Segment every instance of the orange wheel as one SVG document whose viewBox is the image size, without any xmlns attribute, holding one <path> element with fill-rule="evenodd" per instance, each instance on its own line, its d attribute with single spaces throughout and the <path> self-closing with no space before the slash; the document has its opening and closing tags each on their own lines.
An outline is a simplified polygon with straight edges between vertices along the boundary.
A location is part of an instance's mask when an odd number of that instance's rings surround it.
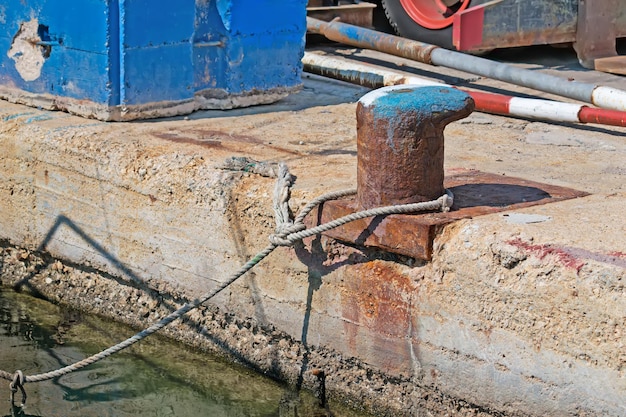
<svg viewBox="0 0 626 417">
<path fill-rule="evenodd" d="M 442 29 L 448 27 L 453 23 L 454 15 L 464 10 L 469 6 L 470 0 L 399 0 L 402 7 L 409 17 L 418 24 L 423 27 L 429 29 Z"/>
<path fill-rule="evenodd" d="M 389 22 L 394 29 L 400 36 L 452 49 L 452 25 L 455 15 L 465 10 L 470 6 L 471 0 L 381 0 L 382 5 Z"/>
</svg>

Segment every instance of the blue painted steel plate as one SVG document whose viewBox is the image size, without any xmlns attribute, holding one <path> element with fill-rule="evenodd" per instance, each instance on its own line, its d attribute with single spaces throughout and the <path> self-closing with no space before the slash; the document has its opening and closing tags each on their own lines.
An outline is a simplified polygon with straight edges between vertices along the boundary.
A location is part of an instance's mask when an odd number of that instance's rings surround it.
<svg viewBox="0 0 626 417">
<path fill-rule="evenodd" d="M 8 4 L 0 5 L 0 96 L 13 101 L 34 104 L 47 103 L 49 108 L 60 108 L 88 116 L 116 120 L 185 113 L 200 108 L 224 108 L 272 101 L 300 86 L 301 65 L 306 27 L 306 0 L 178 0 L 174 3 L 170 0 L 8 0 Z"/>
</svg>

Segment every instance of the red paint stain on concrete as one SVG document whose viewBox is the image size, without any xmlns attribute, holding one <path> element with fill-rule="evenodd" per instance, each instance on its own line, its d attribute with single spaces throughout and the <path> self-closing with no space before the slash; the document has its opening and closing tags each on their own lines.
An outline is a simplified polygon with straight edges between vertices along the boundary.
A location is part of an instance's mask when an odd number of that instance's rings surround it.
<svg viewBox="0 0 626 417">
<path fill-rule="evenodd" d="M 563 265 L 579 272 L 585 264 L 585 262 L 574 255 L 567 248 L 563 248 L 555 245 L 537 245 L 522 241 L 520 238 L 507 241 L 506 243 L 520 248 L 531 253 L 541 259 L 551 256 L 555 258 Z"/>
<path fill-rule="evenodd" d="M 618 251 L 614 251 L 605 253 L 594 252 L 581 248 L 551 245 L 532 245 L 517 238 L 507 242 L 507 243 L 525 250 L 534 254 L 542 259 L 549 255 L 555 256 L 564 266 L 575 269 L 578 273 L 585 264 L 585 260 L 589 260 L 606 264 L 626 269 L 626 253 Z"/>
</svg>

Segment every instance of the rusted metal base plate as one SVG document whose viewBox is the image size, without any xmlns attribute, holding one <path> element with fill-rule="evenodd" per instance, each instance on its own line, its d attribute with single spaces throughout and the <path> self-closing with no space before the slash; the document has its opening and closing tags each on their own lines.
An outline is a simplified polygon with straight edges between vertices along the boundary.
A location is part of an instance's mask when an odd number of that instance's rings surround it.
<svg viewBox="0 0 626 417">
<path fill-rule="evenodd" d="M 610 73 L 622 75 L 626 75 L 626 57 L 624 54 L 619 56 L 615 56 L 603 58 L 598 58 L 594 60 L 594 64 L 595 70 Z"/>
<path fill-rule="evenodd" d="M 355 4 L 341 4 L 337 6 L 317 7 L 307 7 L 307 15 L 314 18 L 325 21 L 330 21 L 338 17 L 341 22 L 363 27 L 370 28 L 373 26 L 373 11 L 376 7 L 376 5 L 371 3 L 362 2 Z M 309 6 L 315 5 L 317 3 L 309 1 Z"/>
<path fill-rule="evenodd" d="M 454 193 L 454 204 L 451 211 L 447 213 L 435 212 L 411 215 L 394 215 L 369 218 L 349 223 L 324 234 L 335 239 L 364 246 L 377 247 L 381 249 L 423 260 L 430 260 L 432 256 L 432 246 L 435 235 L 441 227 L 456 220 L 515 209 L 581 197 L 589 194 L 576 190 L 510 177 L 477 171 L 455 170 L 453 174 L 445 179 L 445 187 Z M 355 198 L 327 202 L 307 216 L 305 223 L 310 227 L 330 221 L 357 211 Z"/>
</svg>

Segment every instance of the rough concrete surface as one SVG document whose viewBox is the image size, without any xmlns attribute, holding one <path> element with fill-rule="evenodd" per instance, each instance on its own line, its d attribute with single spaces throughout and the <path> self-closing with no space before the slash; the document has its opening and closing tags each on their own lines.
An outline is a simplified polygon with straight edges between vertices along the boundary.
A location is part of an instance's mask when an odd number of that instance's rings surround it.
<svg viewBox="0 0 626 417">
<path fill-rule="evenodd" d="M 165 330 L 170 336 L 207 349 L 218 350 L 265 373 L 311 388 L 319 383 L 310 370 L 324 369 L 329 394 L 380 415 L 442 415 L 617 416 L 626 414 L 626 299 L 624 286 L 626 265 L 625 201 L 626 129 L 591 126 L 567 126 L 478 114 L 446 127 L 446 170 L 473 169 L 579 189 L 592 194 L 587 197 L 463 220 L 447 226 L 436 236 L 433 261 L 428 263 L 318 236 L 292 248 L 282 247 L 204 307 Z M 356 186 L 356 145 L 355 100 L 368 90 L 308 77 L 302 92 L 271 106 L 225 112 L 200 112 L 185 118 L 112 125 L 0 102 L 0 282 L 142 327 L 214 287 L 265 246 L 274 226 L 271 202 L 275 179 L 223 168 L 225 159 L 235 156 L 270 163 L 285 161 L 297 179 L 290 204 L 294 212 L 321 193 Z"/>
</svg>

